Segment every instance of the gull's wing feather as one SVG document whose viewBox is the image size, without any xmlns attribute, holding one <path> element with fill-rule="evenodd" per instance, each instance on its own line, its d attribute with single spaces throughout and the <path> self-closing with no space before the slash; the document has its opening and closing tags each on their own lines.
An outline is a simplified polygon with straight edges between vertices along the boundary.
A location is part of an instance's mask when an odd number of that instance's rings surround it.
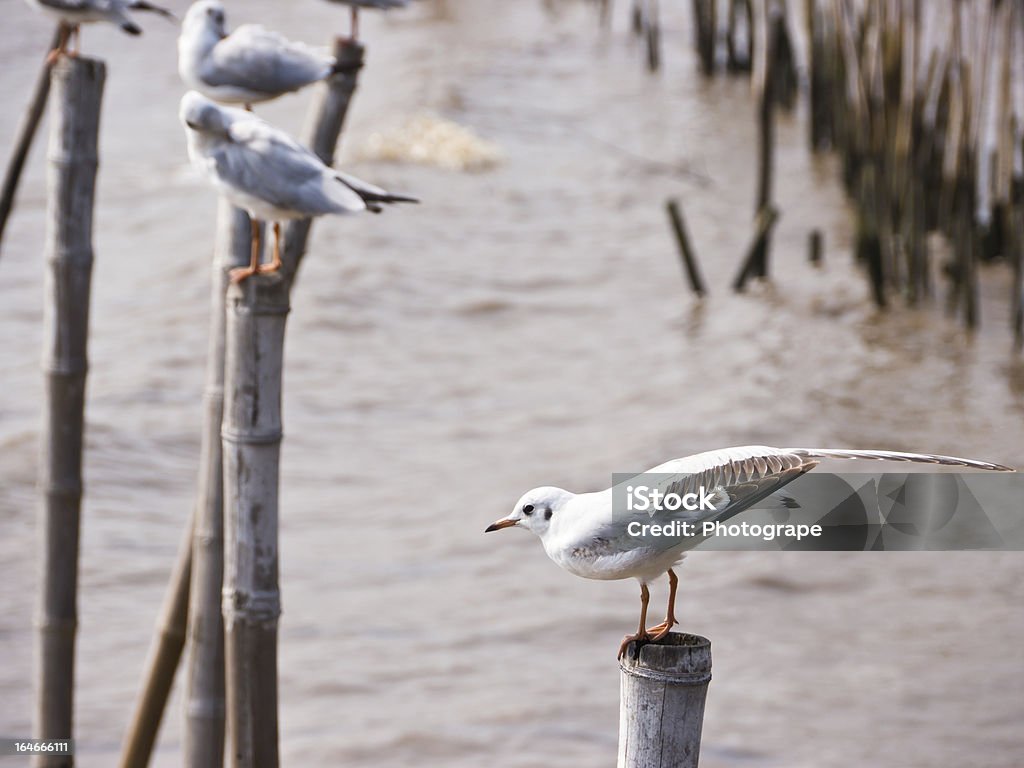
<svg viewBox="0 0 1024 768">
<path fill-rule="evenodd" d="M 852 459 L 886 461 L 923 463 L 995 471 L 1016 471 L 1012 468 L 1002 465 L 978 460 L 932 454 L 925 454 L 869 450 L 821 449 L 785 449 L 791 453 L 809 458 L 820 459 Z"/>
<path fill-rule="evenodd" d="M 279 208 L 311 216 L 329 213 L 364 211 L 365 205 L 359 196 L 335 178 L 334 171 L 326 166 L 311 152 L 289 136 L 257 118 L 236 120 L 230 127 L 227 140 L 215 154 L 217 174 L 223 182 Z"/>
<path fill-rule="evenodd" d="M 701 537 L 685 538 L 659 537 L 644 543 L 629 533 L 629 525 L 635 522 L 665 524 L 673 521 L 699 523 L 707 521 L 724 521 L 753 506 L 816 466 L 819 461 L 790 451 L 762 446 L 747 446 L 708 452 L 670 461 L 649 470 L 645 475 L 657 475 L 657 491 L 682 495 L 699 492 L 702 485 L 714 506 L 715 510 L 661 510 L 653 517 L 645 510 L 614 509 L 609 519 L 594 520 L 592 526 L 581 526 L 579 546 L 593 550 L 593 541 L 600 542 L 600 548 L 610 557 L 626 557 L 640 561 L 658 552 L 676 549 L 685 543 L 692 547 L 701 541 Z"/>
<path fill-rule="evenodd" d="M 43 7 L 58 11 L 86 11 L 98 6 L 102 8 L 105 5 L 109 4 L 108 0 L 76 0 L 37 0 L 38 4 Z"/>
<path fill-rule="evenodd" d="M 289 92 L 327 77 L 334 66 L 334 58 L 309 46 L 288 40 L 279 34 L 257 25 L 242 25 L 213 47 L 209 60 L 204 64 L 202 75 L 204 81 L 212 87 L 225 86 L 240 87 L 256 92 L 274 94 Z"/>
</svg>

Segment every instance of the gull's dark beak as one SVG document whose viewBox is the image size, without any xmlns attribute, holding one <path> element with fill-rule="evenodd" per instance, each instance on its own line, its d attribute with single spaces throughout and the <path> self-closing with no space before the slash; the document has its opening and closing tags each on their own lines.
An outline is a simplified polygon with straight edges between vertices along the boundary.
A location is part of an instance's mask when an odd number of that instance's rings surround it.
<svg viewBox="0 0 1024 768">
<path fill-rule="evenodd" d="M 486 528 L 484 532 L 490 532 L 517 525 L 519 521 L 515 519 L 504 518 L 493 523 Z"/>
</svg>

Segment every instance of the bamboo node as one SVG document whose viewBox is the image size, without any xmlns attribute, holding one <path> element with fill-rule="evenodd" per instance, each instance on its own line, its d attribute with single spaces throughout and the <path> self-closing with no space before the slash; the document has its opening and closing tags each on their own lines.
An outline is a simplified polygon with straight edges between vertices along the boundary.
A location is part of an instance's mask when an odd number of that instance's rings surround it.
<svg viewBox="0 0 1024 768">
<path fill-rule="evenodd" d="M 229 428 L 223 427 L 221 431 L 221 436 L 224 441 L 234 444 L 249 445 L 257 445 L 274 444 L 280 442 L 283 438 L 283 431 L 279 429 L 275 430 L 253 431 L 242 431 Z"/>
</svg>

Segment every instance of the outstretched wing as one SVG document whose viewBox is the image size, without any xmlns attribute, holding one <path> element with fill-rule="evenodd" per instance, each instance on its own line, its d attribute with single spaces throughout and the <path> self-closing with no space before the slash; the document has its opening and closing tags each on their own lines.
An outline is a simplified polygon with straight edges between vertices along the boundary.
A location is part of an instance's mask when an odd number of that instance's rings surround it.
<svg viewBox="0 0 1024 768">
<path fill-rule="evenodd" d="M 217 44 L 203 68 L 203 80 L 212 87 L 225 86 L 240 88 L 269 95 L 292 91 L 329 76 L 334 64 L 333 58 L 309 46 L 288 40 L 279 34 L 257 25 L 243 25 Z"/>
<path fill-rule="evenodd" d="M 761 446 L 747 446 L 703 453 L 667 462 L 608 490 L 610 515 L 582 528 L 578 549 L 591 558 L 614 561 L 613 567 L 626 572 L 649 561 L 662 562 L 659 553 L 666 553 L 670 560 L 703 540 L 702 536 L 668 535 L 637 536 L 637 524 L 702 523 L 706 521 L 724 521 L 757 504 L 817 465 L 817 460 L 791 451 Z M 685 498 L 686 494 L 705 495 L 712 509 L 663 508 L 653 514 L 651 509 L 636 505 L 631 510 L 622 502 L 627 496 L 627 486 L 637 487 L 642 484 L 648 487 L 647 498 L 652 490 Z"/>
</svg>

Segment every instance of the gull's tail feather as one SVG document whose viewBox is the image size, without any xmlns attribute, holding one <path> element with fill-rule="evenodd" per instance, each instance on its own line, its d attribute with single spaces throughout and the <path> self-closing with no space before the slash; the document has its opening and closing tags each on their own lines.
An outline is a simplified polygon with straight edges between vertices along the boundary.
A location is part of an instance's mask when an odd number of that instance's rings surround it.
<svg viewBox="0 0 1024 768">
<path fill-rule="evenodd" d="M 950 466 L 956 466 L 995 471 L 1017 471 L 1012 468 L 999 464 L 977 460 L 940 455 L 896 452 L 872 450 L 817 449 L 785 449 L 791 453 L 809 458 L 820 459 L 855 459 L 923 463 Z"/>
<path fill-rule="evenodd" d="M 420 203 L 417 198 L 392 193 L 363 181 L 351 175 L 336 171 L 336 178 L 360 196 L 366 204 L 367 209 L 378 214 L 382 209 L 381 203 Z"/>
<path fill-rule="evenodd" d="M 172 20 L 177 19 L 174 13 L 167 9 L 143 0 L 133 0 L 128 7 L 133 10 L 152 12 Z"/>
<path fill-rule="evenodd" d="M 134 36 L 138 36 L 142 34 L 142 28 L 133 22 L 127 21 L 122 23 L 120 28 L 125 32 L 129 34 Z"/>
</svg>

